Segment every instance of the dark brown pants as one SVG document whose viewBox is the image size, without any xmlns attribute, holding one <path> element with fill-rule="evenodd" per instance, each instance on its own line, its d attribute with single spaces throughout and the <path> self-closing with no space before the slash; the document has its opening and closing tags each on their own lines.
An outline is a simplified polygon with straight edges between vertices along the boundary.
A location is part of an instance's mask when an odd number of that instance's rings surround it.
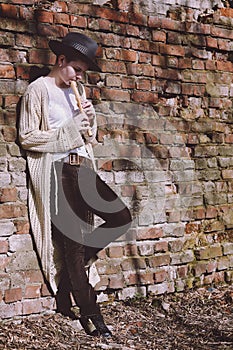
<svg viewBox="0 0 233 350">
<path fill-rule="evenodd" d="M 55 163 L 57 178 L 57 190 L 58 195 L 57 202 L 58 213 L 55 212 L 56 197 L 55 192 L 56 188 L 54 178 L 52 176 L 51 207 L 53 237 L 59 249 L 63 262 L 60 282 L 58 287 L 57 304 L 60 311 L 68 312 L 71 305 L 70 297 L 69 297 L 71 291 L 76 303 L 79 307 L 82 315 L 99 314 L 99 307 L 96 303 L 96 295 L 93 288 L 89 283 L 85 270 L 85 256 L 94 254 L 125 233 L 131 225 L 131 216 L 129 210 L 107 184 L 90 168 L 83 166 L 73 166 L 65 163 L 57 162 Z M 99 216 L 104 222 L 92 232 L 87 233 L 88 227 L 87 222 L 90 214 Z"/>
</svg>

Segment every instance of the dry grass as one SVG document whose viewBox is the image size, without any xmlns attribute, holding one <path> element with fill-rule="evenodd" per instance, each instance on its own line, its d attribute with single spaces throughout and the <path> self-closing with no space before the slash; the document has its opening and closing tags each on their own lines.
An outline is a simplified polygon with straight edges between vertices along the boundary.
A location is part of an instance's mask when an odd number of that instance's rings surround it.
<svg viewBox="0 0 233 350">
<path fill-rule="evenodd" d="M 70 349 L 74 350 L 111 349 L 131 350 L 135 349 L 146 350 L 213 350 L 233 350 L 233 286 L 215 288 L 203 289 L 181 293 L 144 299 L 136 298 L 131 300 L 116 302 L 101 307 L 106 321 L 114 333 L 114 337 L 110 340 L 99 338 L 93 338 L 85 334 L 83 330 L 77 329 L 78 321 L 72 321 L 58 314 L 23 319 L 21 322 L 0 322 L 0 349 L 41 350 L 49 349 L 54 350 Z"/>
</svg>

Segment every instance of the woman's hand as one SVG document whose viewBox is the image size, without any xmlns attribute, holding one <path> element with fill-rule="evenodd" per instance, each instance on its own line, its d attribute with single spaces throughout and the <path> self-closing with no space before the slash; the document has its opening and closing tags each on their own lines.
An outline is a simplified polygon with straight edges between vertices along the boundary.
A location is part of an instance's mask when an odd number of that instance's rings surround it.
<svg viewBox="0 0 233 350">
<path fill-rule="evenodd" d="M 86 138 L 88 134 L 88 130 L 90 130 L 91 129 L 89 120 L 88 116 L 84 113 L 79 113 L 74 116 L 74 120 L 78 128 L 80 133 Z"/>
<path fill-rule="evenodd" d="M 94 114 L 95 116 L 95 111 L 93 105 L 90 101 L 86 100 L 84 100 L 81 102 L 83 110 L 86 114 L 88 117 L 92 119 L 93 117 Z"/>
</svg>

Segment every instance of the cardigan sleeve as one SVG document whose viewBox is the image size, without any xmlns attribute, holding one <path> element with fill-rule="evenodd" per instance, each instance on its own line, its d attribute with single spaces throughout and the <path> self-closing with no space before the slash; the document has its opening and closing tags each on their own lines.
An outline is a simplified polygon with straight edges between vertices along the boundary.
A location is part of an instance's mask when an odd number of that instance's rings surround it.
<svg viewBox="0 0 233 350">
<path fill-rule="evenodd" d="M 79 131 L 78 127 L 73 118 L 65 122 L 62 127 L 54 129 L 47 129 L 44 124 L 46 109 L 44 101 L 45 99 L 45 93 L 42 88 L 38 88 L 38 84 L 31 84 L 22 98 L 19 127 L 19 140 L 23 148 L 26 150 L 38 152 L 45 152 L 54 153 L 65 152 L 80 146 L 84 145 L 84 141 Z"/>
</svg>

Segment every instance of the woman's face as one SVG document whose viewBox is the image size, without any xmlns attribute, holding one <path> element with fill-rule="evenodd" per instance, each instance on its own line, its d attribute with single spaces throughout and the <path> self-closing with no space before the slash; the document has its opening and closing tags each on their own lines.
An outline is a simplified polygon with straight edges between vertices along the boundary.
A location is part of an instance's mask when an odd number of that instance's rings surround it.
<svg viewBox="0 0 233 350">
<path fill-rule="evenodd" d="M 83 75 L 88 68 L 88 64 L 81 60 L 77 60 L 68 62 L 67 61 L 65 56 L 61 55 L 58 59 L 59 75 L 59 80 L 60 84 L 58 85 L 65 87 L 69 86 L 71 81 L 75 81 L 83 79 Z"/>
</svg>

